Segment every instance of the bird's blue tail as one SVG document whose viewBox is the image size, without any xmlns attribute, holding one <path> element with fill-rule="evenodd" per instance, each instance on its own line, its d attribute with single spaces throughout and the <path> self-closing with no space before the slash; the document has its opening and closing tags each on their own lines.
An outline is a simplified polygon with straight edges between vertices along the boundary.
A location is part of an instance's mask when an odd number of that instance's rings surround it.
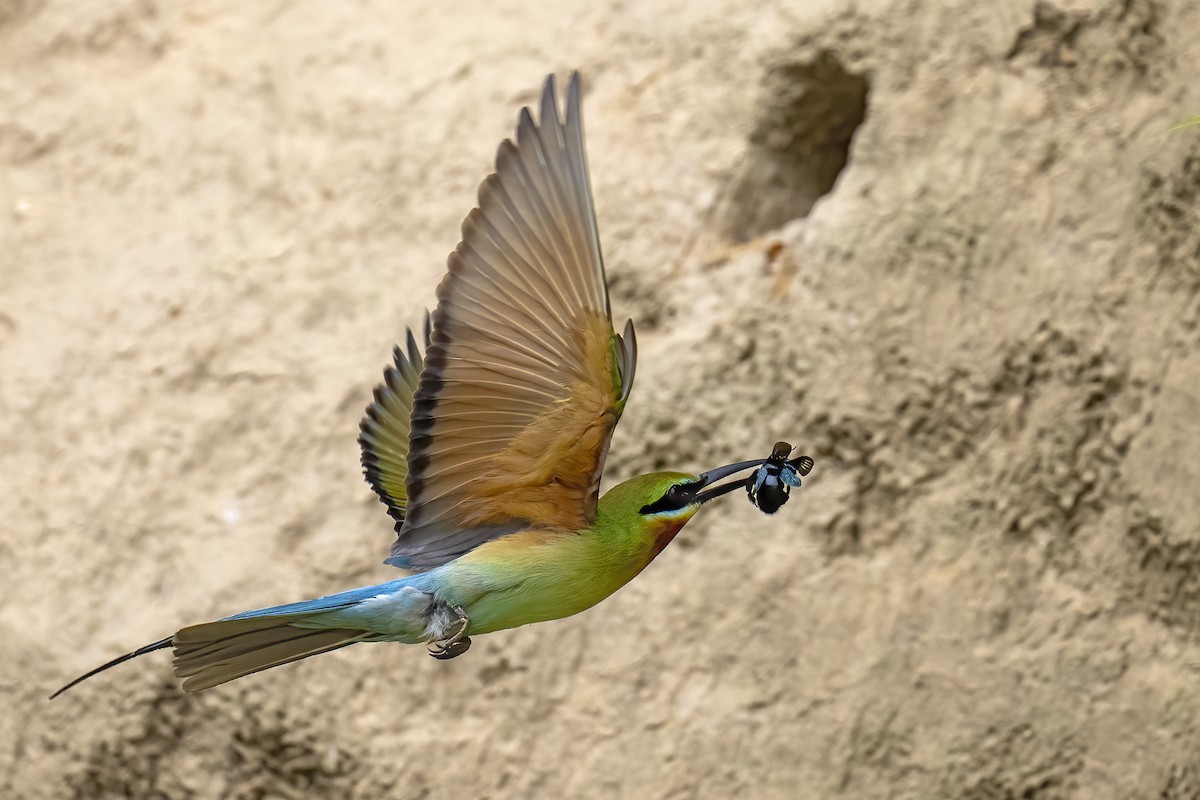
<svg viewBox="0 0 1200 800">
<path fill-rule="evenodd" d="M 317 599 L 248 611 L 216 621 L 185 627 L 172 636 L 150 644 L 115 659 L 81 676 L 51 695 L 51 699 L 86 679 L 137 656 L 174 646 L 174 670 L 186 691 L 198 691 L 256 672 L 360 642 L 389 638 L 376 631 L 353 627 L 353 615 L 336 615 L 340 611 L 347 611 L 372 598 L 398 592 L 409 579 L 400 579 L 383 584 L 361 588 Z M 413 590 L 412 595 L 424 595 Z"/>
<path fill-rule="evenodd" d="M 403 584 L 403 580 L 353 590 L 317 599 L 250 611 L 217 621 L 185 627 L 177 632 L 172 639 L 174 650 L 173 668 L 185 691 L 203 690 L 243 676 L 360 642 L 380 638 L 377 633 L 357 628 L 339 628 L 321 624 L 321 618 L 332 612 L 351 608 L 372 597 L 393 592 Z"/>
</svg>

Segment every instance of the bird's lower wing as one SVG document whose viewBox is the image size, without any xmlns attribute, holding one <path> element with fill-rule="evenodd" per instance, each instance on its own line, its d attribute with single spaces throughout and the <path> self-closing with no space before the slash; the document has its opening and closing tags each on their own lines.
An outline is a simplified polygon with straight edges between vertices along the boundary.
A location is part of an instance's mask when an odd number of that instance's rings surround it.
<svg viewBox="0 0 1200 800">
<path fill-rule="evenodd" d="M 368 407 L 360 425 L 361 460 L 366 479 L 396 521 L 396 531 L 403 526 L 408 499 L 406 485 L 412 408 L 424 363 L 424 354 L 430 343 L 431 329 L 430 317 L 426 313 L 423 341 L 420 347 L 412 329 L 407 330 L 405 351 L 396 346 L 393 352 L 394 363 L 385 369 L 383 382 L 375 388 L 373 401 Z"/>
</svg>

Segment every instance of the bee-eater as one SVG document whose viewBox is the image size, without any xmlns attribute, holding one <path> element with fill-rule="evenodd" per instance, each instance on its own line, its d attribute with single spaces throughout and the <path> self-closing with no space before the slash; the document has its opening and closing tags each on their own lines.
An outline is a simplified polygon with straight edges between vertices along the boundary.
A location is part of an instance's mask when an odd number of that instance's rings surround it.
<svg viewBox="0 0 1200 800">
<path fill-rule="evenodd" d="M 187 692 L 206 689 L 249 674 L 361 642 L 425 643 L 436 658 L 452 658 L 468 650 L 472 636 L 577 614 L 609 596 L 643 570 L 668 544 L 706 501 L 742 486 L 775 500 L 811 468 L 811 460 L 785 463 L 786 452 L 697 474 L 661 471 L 627 480 L 599 497 L 600 478 L 611 436 L 633 386 L 637 351 L 632 320 L 619 336 L 613 329 L 584 148 L 578 73 L 568 83 L 565 119 L 560 119 L 553 75 L 545 81 L 538 124 L 527 107 L 520 112 L 515 139 L 500 144 L 494 173 L 483 182 L 437 293 L 437 308 L 425 321 L 421 345 L 409 329 L 405 349 L 397 348 L 360 426 L 365 477 L 395 520 L 397 536 L 386 562 L 409 572 L 394 580 L 317 599 L 249 611 L 186 628 L 96 668 L 54 693 L 134 657 L 173 646 L 175 672 Z M 717 481 L 762 464 L 756 484 Z"/>
</svg>

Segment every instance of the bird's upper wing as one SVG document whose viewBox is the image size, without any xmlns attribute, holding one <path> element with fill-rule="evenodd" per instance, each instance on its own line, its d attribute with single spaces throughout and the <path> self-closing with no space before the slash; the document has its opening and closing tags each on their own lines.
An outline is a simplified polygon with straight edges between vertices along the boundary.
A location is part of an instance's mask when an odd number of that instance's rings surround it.
<svg viewBox="0 0 1200 800">
<path fill-rule="evenodd" d="M 432 335 L 413 404 L 406 481 L 407 509 L 387 563 L 421 570 L 444 563 L 490 539 L 525 528 L 579 530 L 594 521 L 600 476 L 612 432 L 632 386 L 637 353 L 631 322 L 620 337 L 613 331 L 584 149 L 578 74 L 571 76 L 565 120 L 559 118 L 553 75 L 546 80 L 538 124 L 527 109 L 521 111 L 515 143 L 507 139 L 498 149 L 495 172 L 479 187 L 478 206 L 463 223 L 463 240 L 449 258 L 449 271 L 437 290 L 438 304 L 432 318 Z"/>
</svg>

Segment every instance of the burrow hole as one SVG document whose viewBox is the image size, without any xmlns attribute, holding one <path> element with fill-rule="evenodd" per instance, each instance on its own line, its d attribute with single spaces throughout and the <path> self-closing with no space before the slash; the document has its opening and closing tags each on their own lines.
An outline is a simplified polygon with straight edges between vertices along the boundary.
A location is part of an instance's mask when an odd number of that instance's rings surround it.
<svg viewBox="0 0 1200 800">
<path fill-rule="evenodd" d="M 746 160 L 733 181 L 724 202 L 723 229 L 728 240 L 745 242 L 808 214 L 818 199 L 830 191 L 848 162 L 852 137 L 865 119 L 869 86 L 867 76 L 849 71 L 834 52 L 823 50 L 801 59 L 780 61 L 766 72 L 757 120 L 750 136 Z"/>
</svg>

